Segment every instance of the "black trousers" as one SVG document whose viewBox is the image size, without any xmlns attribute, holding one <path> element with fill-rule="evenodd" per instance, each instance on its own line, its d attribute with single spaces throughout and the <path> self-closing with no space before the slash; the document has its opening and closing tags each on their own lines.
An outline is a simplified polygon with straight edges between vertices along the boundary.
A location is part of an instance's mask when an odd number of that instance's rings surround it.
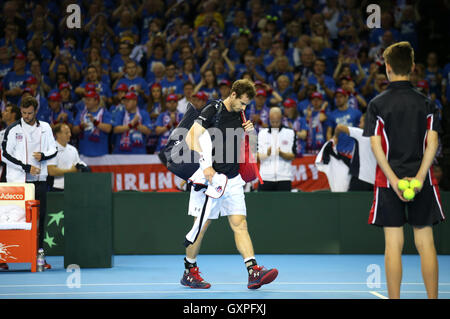
<svg viewBox="0 0 450 319">
<path fill-rule="evenodd" d="M 38 240 L 39 248 L 43 248 L 43 244 L 45 233 L 44 227 L 45 225 L 45 221 L 47 210 L 47 190 L 48 186 L 46 181 L 35 181 L 37 182 L 32 182 L 35 186 L 35 199 L 40 201 L 39 218 L 39 233 Z"/>
<path fill-rule="evenodd" d="M 279 181 L 275 182 L 267 181 L 262 181 L 264 182 L 263 184 L 259 184 L 258 191 L 291 191 L 292 185 L 291 181 L 287 181 Z"/>
</svg>

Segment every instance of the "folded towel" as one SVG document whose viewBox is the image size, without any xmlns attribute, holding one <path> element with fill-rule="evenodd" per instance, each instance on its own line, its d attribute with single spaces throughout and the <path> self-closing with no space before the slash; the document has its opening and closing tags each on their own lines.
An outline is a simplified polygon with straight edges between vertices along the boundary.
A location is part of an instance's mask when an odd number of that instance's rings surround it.
<svg viewBox="0 0 450 319">
<path fill-rule="evenodd" d="M 6 205 L 4 206 L 0 206 L 0 224 L 14 223 L 18 223 L 25 222 L 26 220 L 25 213 L 25 209 L 21 207 L 14 205 Z"/>
</svg>

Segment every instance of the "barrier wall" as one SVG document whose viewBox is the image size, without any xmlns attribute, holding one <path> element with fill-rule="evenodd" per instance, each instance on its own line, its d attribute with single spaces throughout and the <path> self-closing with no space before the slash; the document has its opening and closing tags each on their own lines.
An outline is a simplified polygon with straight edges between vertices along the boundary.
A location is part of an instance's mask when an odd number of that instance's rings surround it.
<svg viewBox="0 0 450 319">
<path fill-rule="evenodd" d="M 312 192 L 314 193 L 246 193 L 249 229 L 254 245 L 256 254 L 382 254 L 384 250 L 383 232 L 381 228 L 367 224 L 369 212 L 373 197 L 371 192 L 351 193 Z M 113 245 L 115 254 L 184 254 L 183 240 L 185 235 L 192 227 L 192 218 L 187 215 L 188 193 L 118 192 L 112 194 L 113 218 Z M 48 210 L 46 228 L 48 242 L 45 247 L 48 255 L 62 255 L 64 251 L 64 204 L 63 193 L 48 193 Z M 226 218 L 220 218 L 212 223 L 205 236 L 201 251 L 202 254 L 237 254 L 232 233 Z M 434 227 L 436 246 L 439 254 L 450 254 L 450 227 L 448 221 Z M 417 253 L 413 243 L 412 230 L 409 226 L 405 226 L 405 253 Z M 450 192 L 442 192 L 441 196 L 444 212 L 449 216 Z"/>
</svg>

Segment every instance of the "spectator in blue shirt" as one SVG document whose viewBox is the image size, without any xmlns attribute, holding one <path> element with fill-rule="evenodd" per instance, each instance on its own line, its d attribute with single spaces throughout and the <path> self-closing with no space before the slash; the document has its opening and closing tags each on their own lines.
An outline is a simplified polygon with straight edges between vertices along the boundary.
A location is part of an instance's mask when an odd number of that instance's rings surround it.
<svg viewBox="0 0 450 319">
<path fill-rule="evenodd" d="M 332 77 L 325 74 L 326 64 L 325 60 L 319 58 L 314 61 L 313 73 L 308 79 L 308 83 L 316 85 L 318 90 L 321 94 L 326 95 L 328 99 L 332 99 L 334 96 L 335 86 L 335 82 Z"/>
<path fill-rule="evenodd" d="M 333 136 L 334 129 L 336 128 L 337 124 L 342 124 L 351 127 L 358 127 L 362 113 L 358 109 L 350 108 L 348 104 L 348 95 L 346 91 L 341 88 L 338 88 L 335 93 L 336 109 L 328 114 L 327 140 L 330 140 Z M 339 139 L 337 147 L 337 151 L 346 155 L 349 156 L 352 154 L 354 145 L 354 140 L 345 134 L 341 133 L 338 138 Z"/>
<path fill-rule="evenodd" d="M 10 57 L 9 49 L 5 46 L 1 46 L 3 47 L 0 47 L 0 79 L 2 79 L 7 73 L 13 69 L 13 61 Z"/>
<path fill-rule="evenodd" d="M 120 78 L 124 75 L 124 71 L 125 61 L 130 58 L 129 57 L 132 51 L 132 45 L 126 42 L 121 42 L 118 46 L 118 53 L 112 57 L 111 64 L 110 63 L 111 69 L 111 79 L 113 82 Z"/>
<path fill-rule="evenodd" d="M 113 125 L 111 114 L 106 108 L 100 105 L 100 95 L 95 91 L 87 91 L 84 99 L 85 107 L 82 111 L 78 113 L 74 122 L 73 133 L 79 136 L 79 154 L 86 156 L 93 157 L 105 155 L 109 153 L 109 134 L 112 130 L 112 123 Z"/>
<path fill-rule="evenodd" d="M 138 97 L 134 91 L 128 91 L 123 98 L 125 109 L 122 111 L 117 111 L 115 115 L 113 133 L 117 135 L 115 138 L 115 143 L 113 151 L 114 154 L 146 154 L 146 146 L 145 142 L 146 138 L 151 132 L 151 128 L 150 117 L 145 109 L 140 109 L 137 104 L 138 102 Z"/>
<path fill-rule="evenodd" d="M 327 116 L 326 114 L 328 103 L 326 100 L 325 102 L 321 93 L 317 92 L 313 92 L 309 99 L 311 102 L 307 107 L 304 113 L 305 115 L 308 127 L 308 132 L 306 142 L 306 147 L 307 153 L 312 154 L 317 154 L 321 149 L 323 145 L 326 141 L 326 124 Z"/>
<path fill-rule="evenodd" d="M 178 99 L 177 95 L 173 94 L 169 94 L 166 99 L 166 103 L 167 111 L 160 114 L 156 122 L 155 127 L 156 125 L 155 131 L 159 138 L 157 147 L 155 152 L 159 152 L 167 143 L 170 135 L 174 128 L 176 128 L 178 124 L 181 120 L 184 115 L 177 110 L 178 103 Z"/>
<path fill-rule="evenodd" d="M 296 157 L 303 157 L 306 151 L 306 140 L 308 127 L 305 117 L 300 116 L 297 110 L 297 102 L 291 98 L 287 98 L 283 103 L 284 111 L 284 116 L 282 120 L 282 124 L 287 127 L 291 128 L 295 131 L 296 137 Z"/>
<path fill-rule="evenodd" d="M 4 94 L 7 100 L 13 104 L 18 105 L 18 102 L 22 93 L 22 88 L 26 79 L 30 76 L 25 72 L 26 58 L 23 53 L 17 53 L 14 59 L 13 69 L 4 76 L 3 80 L 4 90 Z"/>
<path fill-rule="evenodd" d="M 160 82 L 164 96 L 168 96 L 170 94 L 176 94 L 179 100 L 183 94 L 183 82 L 175 75 L 177 75 L 177 71 L 176 64 L 172 61 L 168 61 L 166 64 L 165 72 L 165 76 Z"/>
<path fill-rule="evenodd" d="M 137 63 L 133 60 L 129 59 L 125 65 L 125 74 L 122 78 L 118 80 L 114 86 L 115 87 L 121 84 L 126 84 L 129 90 L 134 90 L 138 97 L 138 106 L 141 110 L 146 108 L 149 95 L 150 94 L 148 84 L 142 77 L 138 76 L 138 68 Z"/>
<path fill-rule="evenodd" d="M 94 90 L 98 93 L 100 97 L 104 102 L 105 104 L 110 105 L 112 102 L 112 95 L 111 90 L 108 84 L 101 81 L 100 79 L 101 75 L 100 75 L 96 66 L 90 65 L 87 69 L 87 73 L 84 81 L 80 85 L 80 86 L 75 89 L 75 93 L 82 96 L 88 91 L 92 90 L 92 87 L 94 87 Z"/>
<path fill-rule="evenodd" d="M 53 91 L 48 97 L 49 111 L 50 109 L 48 119 L 44 120 L 49 123 L 52 128 L 59 123 L 63 123 L 68 125 L 70 129 L 72 129 L 73 123 L 73 116 L 71 112 L 66 110 L 62 107 L 61 99 L 62 101 L 61 94 L 57 91 Z"/>
</svg>

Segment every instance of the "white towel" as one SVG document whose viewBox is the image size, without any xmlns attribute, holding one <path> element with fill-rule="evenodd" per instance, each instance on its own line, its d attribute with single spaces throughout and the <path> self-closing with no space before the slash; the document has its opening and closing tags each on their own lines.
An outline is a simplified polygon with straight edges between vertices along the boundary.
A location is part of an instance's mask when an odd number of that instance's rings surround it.
<svg viewBox="0 0 450 319">
<path fill-rule="evenodd" d="M 330 140 L 325 143 L 320 151 L 316 157 L 315 164 L 318 170 L 325 173 L 327 177 L 331 192 L 344 192 L 348 191 L 349 186 L 351 178 L 349 171 L 349 167 L 341 160 L 335 157 L 339 157 L 335 146 L 332 140 Z M 324 162 L 324 158 L 329 158 L 329 161 Z M 331 149 L 329 143 L 332 143 L 332 147 Z"/>
<path fill-rule="evenodd" d="M 200 169 L 198 169 L 189 180 L 194 184 L 201 185 L 207 185 L 207 188 L 205 192 L 205 201 L 203 206 L 201 215 L 196 219 L 191 229 L 186 236 L 184 244 L 187 247 L 195 242 L 201 230 L 204 226 L 206 222 L 209 218 L 211 211 L 211 207 L 212 201 L 219 198 L 224 194 L 228 180 L 227 176 L 223 174 L 219 173 L 215 173 L 210 184 L 203 175 L 203 171 Z M 204 191 L 201 189 L 197 191 Z"/>
<path fill-rule="evenodd" d="M 26 221 L 25 212 L 24 208 L 14 205 L 6 205 L 4 206 L 0 206 L 0 224 L 4 224 L 21 223 Z"/>
</svg>

